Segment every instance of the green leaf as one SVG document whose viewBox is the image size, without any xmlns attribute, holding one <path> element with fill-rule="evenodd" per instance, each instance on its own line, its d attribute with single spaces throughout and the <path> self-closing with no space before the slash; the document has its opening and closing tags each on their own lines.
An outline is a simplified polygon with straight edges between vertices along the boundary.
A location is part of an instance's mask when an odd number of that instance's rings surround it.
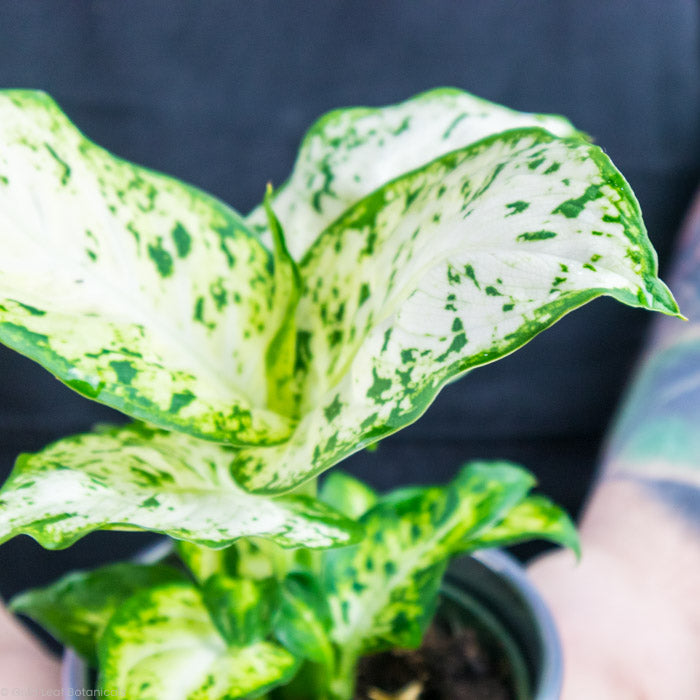
<svg viewBox="0 0 700 700">
<path fill-rule="evenodd" d="M 296 328 L 295 313 L 301 294 L 302 282 L 298 268 L 288 252 L 281 224 L 277 219 L 270 203 L 272 189 L 269 185 L 264 204 L 266 211 L 273 242 L 275 287 L 272 307 L 281 313 L 282 321 L 267 350 L 266 358 L 268 391 L 268 404 L 271 409 L 284 413 L 297 406 L 298 400 L 294 378 L 296 339 Z"/>
<path fill-rule="evenodd" d="M 9 606 L 12 612 L 28 616 L 43 627 L 61 643 L 72 648 L 92 665 L 96 664 L 96 646 L 109 620 L 119 605 L 136 592 L 165 583 L 185 580 L 184 573 L 165 565 L 144 565 L 128 563 L 119 563 L 105 566 L 89 572 L 74 572 L 46 587 L 26 591 L 13 598 Z"/>
<path fill-rule="evenodd" d="M 335 470 L 325 478 L 319 496 L 320 500 L 347 516 L 353 519 L 359 518 L 377 502 L 378 496 L 376 492 L 358 479 L 342 471 Z"/>
<path fill-rule="evenodd" d="M 11 89 L 0 93 L 0 246 L 3 252 L 0 270 L 0 341 L 40 363 L 67 385 L 88 397 L 155 424 L 205 438 L 239 444 L 275 444 L 288 438 L 295 423 L 268 400 L 267 364 L 259 360 L 277 340 L 289 310 L 277 298 L 287 288 L 286 273 L 270 274 L 281 258 L 271 256 L 234 211 L 211 196 L 168 177 L 120 160 L 86 139 L 44 93 Z"/>
<path fill-rule="evenodd" d="M 495 133 L 518 127 L 540 126 L 560 136 L 582 136 L 564 117 L 517 112 L 456 89 L 442 88 L 420 94 L 402 103 L 380 108 L 352 108 L 335 110 L 320 118 L 311 128 L 304 139 L 291 178 L 275 193 L 272 204 L 291 236 L 288 242 L 294 258 L 300 259 L 322 231 L 348 208 L 385 183 L 438 157 Z M 270 230 L 263 207 L 259 207 L 246 219 L 266 240 L 270 241 Z"/>
<path fill-rule="evenodd" d="M 219 573 L 231 575 L 235 572 L 235 545 L 221 549 L 213 549 L 183 540 L 177 540 L 175 544 L 175 549 L 178 555 L 197 581 L 202 585 L 211 575 Z"/>
<path fill-rule="evenodd" d="M 230 465 L 236 449 L 189 437 L 136 424 L 95 433 L 75 436 L 56 442 L 38 453 L 21 455 L 10 477 L 0 492 L 0 542 L 19 534 L 28 534 L 49 549 L 66 547 L 95 529 L 147 529 L 215 548 L 225 547 L 240 537 L 259 536 L 270 538 L 281 546 L 321 548 L 350 543 L 358 534 L 357 525 L 319 501 L 306 496 L 291 495 L 274 498 L 251 495 L 240 489 L 231 478 Z"/>
<path fill-rule="evenodd" d="M 449 557 L 460 551 L 463 541 L 475 538 L 524 498 L 534 481 L 525 470 L 506 463 L 474 463 L 465 467 L 449 486 L 415 488 L 392 494 L 382 499 L 360 519 L 366 534 L 361 543 L 355 546 L 324 553 L 326 566 L 324 581 L 333 617 L 332 639 L 349 656 L 372 652 L 396 646 L 404 648 L 417 646 L 434 613 L 440 582 Z"/>
<path fill-rule="evenodd" d="M 50 99 L 40 93 L 13 90 L 0 94 L 0 244 L 4 248 L 0 276 L 0 340 L 33 358 L 83 393 L 159 425 L 243 447 L 231 455 L 231 471 L 242 488 L 259 493 L 278 493 L 294 488 L 348 455 L 413 422 L 425 411 L 443 385 L 469 370 L 507 355 L 575 308 L 605 293 L 631 305 L 678 313 L 674 300 L 656 275 L 657 265 L 632 192 L 603 152 L 581 139 L 566 120 L 515 113 L 456 91 L 441 90 L 384 110 L 340 111 L 325 118 L 308 136 L 292 180 L 264 204 L 271 254 L 231 209 L 190 187 L 119 160 L 84 139 Z M 476 138 L 521 124 L 546 126 L 511 129 L 474 142 Z M 549 132 L 577 136 L 565 140 Z"/>
<path fill-rule="evenodd" d="M 100 688 L 106 692 L 122 693 L 131 700 L 225 700 L 258 697 L 270 689 L 287 681 L 297 671 L 298 663 L 291 654 L 275 643 L 260 641 L 244 646 L 228 646 L 218 632 L 211 619 L 198 591 L 192 585 L 172 584 L 135 595 L 119 608 L 113 617 L 99 644 Z"/>
<path fill-rule="evenodd" d="M 273 608 L 277 606 L 277 583 L 274 579 L 256 580 L 230 577 L 220 574 L 214 574 L 205 583 L 202 589 L 202 598 L 216 628 L 230 646 L 247 646 L 263 640 L 271 630 L 271 617 Z"/>
<path fill-rule="evenodd" d="M 282 583 L 281 598 L 275 621 L 275 634 L 282 644 L 296 656 L 314 661 L 330 668 L 334 661 L 334 654 L 329 637 L 331 625 L 331 612 L 319 581 L 309 573 L 297 572 L 288 575 Z"/>
<path fill-rule="evenodd" d="M 487 547 L 507 546 L 535 538 L 545 539 L 572 549 L 580 557 L 580 544 L 576 527 L 566 512 L 545 497 L 538 495 L 528 497 L 511 509 L 503 519 L 492 527 L 482 532 L 475 538 L 467 538 L 463 544 L 465 552 Z"/>
<path fill-rule="evenodd" d="M 264 449 L 244 448 L 232 469 L 244 488 L 265 493 L 287 489 L 322 471 L 349 454 L 416 420 L 429 406 L 442 386 L 465 372 L 513 352 L 570 311 L 605 293 L 627 304 L 677 314 L 677 305 L 657 275 L 657 260 L 646 234 L 637 202 L 625 181 L 601 150 L 579 139 L 558 139 L 542 129 L 530 128 L 501 133 L 446 155 L 385 185 L 346 211 L 322 233 L 299 264 L 305 287 L 297 311 L 297 372 L 303 395 L 300 422 L 288 443 Z"/>
</svg>

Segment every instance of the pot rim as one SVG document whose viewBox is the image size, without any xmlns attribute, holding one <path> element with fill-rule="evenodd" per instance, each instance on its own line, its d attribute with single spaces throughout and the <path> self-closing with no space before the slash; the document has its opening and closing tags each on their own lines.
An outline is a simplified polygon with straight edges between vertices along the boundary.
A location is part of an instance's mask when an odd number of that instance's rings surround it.
<svg viewBox="0 0 700 700">
<path fill-rule="evenodd" d="M 563 654 L 560 637 L 552 614 L 538 590 L 529 578 L 523 565 L 512 555 L 502 549 L 492 548 L 475 552 L 470 556 L 498 574 L 510 584 L 513 590 L 521 599 L 532 619 L 531 631 L 535 634 L 531 641 L 539 648 L 530 650 L 537 658 L 537 668 L 533 678 L 535 694 L 533 700 L 560 700 L 563 679 Z M 519 645 L 524 646 L 521 639 Z"/>
</svg>

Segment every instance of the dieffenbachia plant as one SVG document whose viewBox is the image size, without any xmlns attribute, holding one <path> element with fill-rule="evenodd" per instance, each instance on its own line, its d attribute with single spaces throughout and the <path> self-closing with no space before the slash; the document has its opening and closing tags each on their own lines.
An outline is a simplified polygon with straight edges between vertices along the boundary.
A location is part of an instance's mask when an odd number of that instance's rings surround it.
<svg viewBox="0 0 700 700">
<path fill-rule="evenodd" d="M 567 515 L 543 497 L 528 495 L 535 480 L 524 470 L 507 463 L 471 463 L 447 486 L 409 487 L 381 496 L 349 475 L 336 471 L 325 483 L 319 499 L 355 519 L 365 534 L 357 545 L 323 551 L 319 561 L 305 562 L 286 556 L 286 566 L 259 567 L 258 553 L 249 546 L 213 551 L 187 544 L 179 551 L 192 576 L 166 565 L 118 564 L 87 572 L 73 573 L 49 587 L 26 592 L 12 600 L 12 610 L 30 616 L 91 661 L 99 659 L 101 689 L 135 699 L 246 698 L 271 691 L 270 699 L 347 700 L 353 696 L 355 668 L 362 654 L 418 645 L 436 610 L 441 580 L 451 557 L 493 544 L 511 544 L 528 537 L 540 537 L 577 549 L 577 532 Z M 277 544 L 266 541 L 267 563 L 285 559 Z"/>
<path fill-rule="evenodd" d="M 205 645 L 196 697 L 254 697 L 314 663 L 336 698 L 348 692 L 343 674 L 378 640 L 415 643 L 448 556 L 481 545 L 508 542 L 518 533 L 556 537 L 560 511 L 535 496 L 509 502 L 512 510 L 475 506 L 460 524 L 432 523 L 435 512 L 472 502 L 461 478 L 446 493 L 407 491 L 369 507 L 362 486 L 346 481 L 335 490 L 355 494 L 352 508 L 340 497 L 314 498 L 313 478 L 345 457 L 418 419 L 447 381 L 514 351 L 571 310 L 603 294 L 631 305 L 677 315 L 676 303 L 657 275 L 657 264 L 633 193 L 605 154 L 562 117 L 517 113 L 456 90 L 442 89 L 384 109 L 344 109 L 326 115 L 308 132 L 290 179 L 247 217 L 191 186 L 116 158 L 81 135 L 49 97 L 37 91 L 0 91 L 0 341 L 37 361 L 71 388 L 136 419 L 129 425 L 66 438 L 33 455 L 22 455 L 0 494 L 0 541 L 25 532 L 48 548 L 63 548 L 94 529 L 147 529 L 175 537 L 195 579 L 146 587 L 132 609 L 145 611 L 138 624 L 116 611 L 95 652 L 105 663 L 104 684 L 137 681 L 123 677 L 127 665 L 152 678 L 151 654 L 169 635 L 164 611 L 173 600 L 174 657 L 195 658 Z M 283 611 L 311 600 L 306 584 L 327 592 L 327 611 L 312 610 L 327 639 L 313 653 L 268 615 L 250 623 L 221 590 L 215 606 L 206 585 L 211 577 L 243 599 L 266 594 L 259 560 L 266 551 L 271 557 L 270 574 L 303 572 L 282 586 Z M 390 597 L 359 628 L 341 612 L 365 605 L 358 589 L 347 595 L 353 555 L 368 546 L 385 558 L 378 540 L 365 538 L 381 522 L 412 552 L 404 527 L 420 529 L 426 536 L 398 578 L 381 582 Z M 261 683 L 219 671 L 236 657 L 241 668 L 255 657 L 270 663 L 250 667 Z M 389 633 L 395 601 L 407 595 L 403 636 Z M 279 547 L 342 548 L 325 555 L 280 555 Z M 350 650 L 340 660 L 320 657 L 345 644 Z M 492 467 L 494 484 L 511 472 Z M 407 526 L 400 517 L 410 511 L 417 521 Z M 270 639 L 276 629 L 286 649 Z"/>
</svg>

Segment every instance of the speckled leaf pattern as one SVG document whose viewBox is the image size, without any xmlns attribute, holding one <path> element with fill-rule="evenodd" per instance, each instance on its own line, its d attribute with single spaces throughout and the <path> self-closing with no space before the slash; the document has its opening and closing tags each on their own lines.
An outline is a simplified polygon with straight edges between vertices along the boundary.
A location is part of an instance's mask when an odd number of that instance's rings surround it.
<svg viewBox="0 0 700 700">
<path fill-rule="evenodd" d="M 121 603 L 140 590 L 166 583 L 186 580 L 185 573 L 167 565 L 146 565 L 131 563 L 119 563 L 107 565 L 92 571 L 70 573 L 47 587 L 26 591 L 13 598 L 9 607 L 11 611 L 28 616 L 47 630 L 61 643 L 72 648 L 90 663 L 95 665 L 97 643 L 112 616 Z"/>
<path fill-rule="evenodd" d="M 4 251 L 0 283 L 0 340 L 35 359 L 83 393 L 157 425 L 241 447 L 230 456 L 229 470 L 243 488 L 259 493 L 278 493 L 295 487 L 354 452 L 418 419 L 443 385 L 471 368 L 506 356 L 573 309 L 604 293 L 628 304 L 676 313 L 675 302 L 656 276 L 656 261 L 631 189 L 601 150 L 588 144 L 564 118 L 521 115 L 454 90 L 438 90 L 385 110 L 342 110 L 325 117 L 308 135 L 291 182 L 264 203 L 269 251 L 232 210 L 191 187 L 116 159 L 83 138 L 50 99 L 38 92 L 8 91 L 0 95 L 0 239 Z M 293 249 L 304 208 L 317 218 L 302 223 L 310 238 Z"/>
<path fill-rule="evenodd" d="M 524 498 L 535 481 L 526 471 L 507 463 L 474 463 L 463 468 L 457 477 L 446 487 L 426 487 L 400 491 L 381 500 L 359 520 L 365 531 L 365 538 L 357 546 L 326 552 L 325 585 L 333 617 L 332 640 L 350 654 L 362 654 L 395 646 L 410 647 L 418 645 L 434 611 L 441 578 L 449 558 L 459 552 L 465 540 L 487 530 Z"/>
<path fill-rule="evenodd" d="M 445 383 L 472 368 L 508 355 L 572 310 L 605 293 L 627 304 L 676 314 L 675 301 L 656 275 L 657 265 L 633 192 L 601 150 L 579 139 L 559 139 L 538 128 L 506 131 L 447 155 L 386 185 L 349 209 L 322 234 L 299 265 L 305 287 L 297 311 L 297 369 L 304 388 L 300 423 L 288 442 L 265 450 L 243 449 L 234 466 L 237 479 L 249 490 L 272 491 L 288 488 L 325 469 L 352 452 L 418 419 Z"/>
<path fill-rule="evenodd" d="M 35 454 L 20 456 L 13 472 L 0 492 L 0 542 L 22 533 L 30 535 L 45 547 L 53 549 L 66 547 L 95 529 L 147 529 L 215 548 L 229 545 L 239 537 L 260 536 L 269 538 L 286 547 L 302 546 L 316 548 L 347 544 L 358 534 L 356 524 L 325 505 L 307 496 L 291 495 L 274 498 L 254 496 L 240 489 L 231 478 L 229 468 L 235 453 L 234 449 L 175 433 L 133 425 L 64 439 Z"/>
<path fill-rule="evenodd" d="M 201 590 L 203 601 L 214 624 L 223 638 L 232 646 L 245 646 L 265 639 L 271 629 L 272 612 L 277 606 L 278 589 L 277 582 L 271 578 L 259 580 L 231 577 L 220 574 L 215 574 L 206 581 Z"/>
<path fill-rule="evenodd" d="M 291 678 L 297 670 L 298 663 L 293 656 L 278 644 L 263 640 L 244 646 L 227 645 L 214 626 L 198 591 L 189 584 L 171 584 L 139 593 L 130 599 L 116 612 L 100 642 L 99 652 L 101 675 L 98 683 L 104 692 L 123 693 L 131 700 L 230 700 L 258 696 Z"/>
<path fill-rule="evenodd" d="M 575 526 L 567 513 L 544 496 L 538 495 L 528 497 L 507 513 L 503 520 L 474 538 L 469 538 L 463 543 L 464 551 L 472 551 L 483 548 L 507 546 L 532 539 L 541 538 L 570 548 L 580 555 L 579 537 Z"/>
<path fill-rule="evenodd" d="M 565 117 L 517 112 L 454 88 L 440 88 L 423 93 L 399 104 L 378 108 L 359 107 L 335 110 L 320 118 L 310 129 L 304 139 L 292 174 L 287 182 L 278 189 L 272 203 L 277 214 L 285 225 L 290 251 L 299 260 L 322 231 L 349 207 L 389 181 L 438 157 L 495 133 L 517 127 L 540 126 L 559 136 L 581 136 Z M 246 220 L 268 242 L 272 239 L 263 207 L 258 207 Z"/>
<path fill-rule="evenodd" d="M 268 406 L 266 364 L 260 360 L 282 323 L 286 309 L 275 301 L 276 276 L 272 274 L 273 258 L 234 211 L 208 195 L 175 180 L 115 158 L 83 137 L 46 94 L 28 91 L 6 91 L 0 94 L 0 246 L 3 252 L 0 273 L 0 341 L 38 361 L 69 386 L 89 397 L 158 425 L 221 441 L 250 444 L 272 444 L 286 439 L 294 423 Z"/>
</svg>

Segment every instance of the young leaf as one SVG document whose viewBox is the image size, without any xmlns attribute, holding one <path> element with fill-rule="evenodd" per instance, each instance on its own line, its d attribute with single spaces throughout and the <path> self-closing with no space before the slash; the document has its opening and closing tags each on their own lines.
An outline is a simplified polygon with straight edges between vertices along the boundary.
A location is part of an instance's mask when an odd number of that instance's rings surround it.
<svg viewBox="0 0 700 700">
<path fill-rule="evenodd" d="M 462 545 L 465 552 L 487 547 L 506 546 L 533 539 L 545 539 L 572 549 L 580 557 L 580 546 L 578 534 L 575 526 L 566 512 L 545 497 L 538 495 L 528 497 L 511 509 L 502 520 L 473 538 L 467 537 Z"/>
<path fill-rule="evenodd" d="M 232 575 L 235 569 L 235 554 L 233 554 L 233 546 L 221 549 L 213 549 L 184 540 L 179 540 L 174 543 L 177 554 L 198 582 L 202 584 L 211 576 L 218 573 Z"/>
<path fill-rule="evenodd" d="M 69 386 L 88 397 L 155 424 L 206 438 L 240 444 L 275 444 L 288 437 L 295 423 L 266 403 L 268 376 L 262 358 L 285 322 L 288 309 L 276 299 L 284 275 L 270 273 L 274 260 L 234 211 L 212 197 L 175 180 L 117 159 L 81 135 L 50 98 L 41 92 L 10 90 L 0 93 L 0 246 L 3 252 L 0 270 L 0 341 L 40 363 Z"/>
<path fill-rule="evenodd" d="M 298 408 L 298 398 L 295 393 L 296 388 L 293 382 L 296 357 L 296 332 L 295 315 L 301 292 L 302 283 L 299 271 L 296 264 L 288 252 L 281 224 L 276 217 L 270 203 L 272 189 L 269 185 L 264 204 L 271 233 L 274 255 L 274 275 L 275 281 L 273 306 L 281 315 L 281 323 L 267 350 L 266 358 L 268 390 L 268 407 L 283 413 Z"/>
<path fill-rule="evenodd" d="M 113 616 L 99 644 L 100 688 L 106 692 L 121 693 L 132 700 L 190 700 L 229 700 L 259 696 L 291 678 L 297 670 L 298 662 L 289 652 L 273 642 L 259 641 L 243 646 L 227 645 L 214 625 L 198 591 L 191 585 L 171 584 L 137 594 L 124 603 Z"/>
<path fill-rule="evenodd" d="M 271 622 L 272 610 L 277 606 L 277 582 L 273 579 L 257 580 L 234 578 L 219 574 L 215 574 L 206 581 L 202 589 L 202 598 L 216 628 L 230 646 L 244 646 L 253 644 L 265 638 L 271 630 Z"/>
<path fill-rule="evenodd" d="M 42 626 L 61 643 L 72 648 L 92 665 L 96 663 L 96 646 L 109 620 L 119 605 L 136 592 L 166 583 L 185 580 L 184 573 L 165 565 L 144 565 L 129 563 L 119 563 L 105 566 L 89 572 L 73 572 L 47 587 L 23 592 L 11 600 L 9 607 L 12 612 L 26 615 Z"/>
<path fill-rule="evenodd" d="M 313 558 L 317 553 L 303 547 L 295 548 L 283 547 L 272 540 L 259 537 L 245 537 L 237 540 L 231 545 L 223 549 L 213 549 L 181 540 L 175 543 L 178 554 L 197 580 L 203 584 L 212 574 L 221 574 L 235 578 L 243 578 L 259 581 L 270 578 L 275 578 L 280 581 L 290 572 L 310 569 Z M 360 528 L 354 528 L 358 533 Z"/>
<path fill-rule="evenodd" d="M 89 532 L 98 529 L 147 529 L 215 548 L 224 547 L 243 536 L 266 536 L 282 546 L 325 547 L 350 543 L 358 534 L 357 525 L 319 501 L 306 496 L 291 495 L 274 498 L 250 495 L 239 488 L 231 479 L 229 468 L 236 450 L 185 435 L 134 425 L 66 438 L 35 454 L 20 456 L 10 477 L 0 492 L 0 542 L 22 533 L 31 535 L 45 547 L 53 549 L 66 547 Z"/>
<path fill-rule="evenodd" d="M 334 654 L 329 636 L 332 622 L 330 609 L 320 584 L 316 578 L 309 573 L 297 572 L 287 576 L 281 585 L 281 598 L 275 621 L 275 633 L 280 642 L 297 657 L 309 659 L 330 668 L 334 662 Z"/>
<path fill-rule="evenodd" d="M 450 485 L 443 487 L 424 487 L 382 499 L 360 519 L 366 535 L 359 545 L 325 553 L 324 581 L 333 617 L 332 640 L 351 656 L 392 647 L 414 647 L 418 645 L 434 611 L 441 578 L 449 558 L 457 552 L 465 539 L 474 538 L 498 520 L 526 495 L 535 480 L 522 469 L 506 463 L 475 463 L 465 467 Z"/>
<path fill-rule="evenodd" d="M 391 182 L 354 205 L 324 231 L 299 265 L 305 287 L 297 311 L 297 369 L 303 389 L 301 420 L 289 442 L 266 449 L 243 448 L 233 468 L 238 482 L 252 491 L 271 492 L 292 487 L 366 445 L 418 419 L 444 384 L 472 368 L 508 355 L 570 311 L 605 293 L 629 305 L 676 314 L 678 309 L 669 291 L 656 276 L 657 262 L 643 225 L 638 205 L 626 182 L 601 150 L 582 141 L 558 139 L 546 131 L 532 128 L 501 133 L 449 154 Z"/>
<path fill-rule="evenodd" d="M 359 518 L 377 502 L 378 496 L 376 492 L 363 482 L 344 472 L 335 470 L 325 478 L 319 496 L 320 500 L 345 515 L 353 519 Z"/>
<path fill-rule="evenodd" d="M 495 133 L 518 127 L 539 126 L 559 136 L 583 136 L 564 117 L 517 112 L 456 89 L 442 88 L 420 94 L 402 103 L 381 108 L 352 108 L 335 110 L 320 118 L 311 128 L 304 139 L 291 178 L 276 191 L 272 203 L 290 235 L 288 243 L 294 257 L 300 259 L 322 231 L 348 208 L 385 183 L 438 157 Z M 270 241 L 270 230 L 263 207 L 259 207 L 246 219 L 266 240 Z"/>
</svg>

